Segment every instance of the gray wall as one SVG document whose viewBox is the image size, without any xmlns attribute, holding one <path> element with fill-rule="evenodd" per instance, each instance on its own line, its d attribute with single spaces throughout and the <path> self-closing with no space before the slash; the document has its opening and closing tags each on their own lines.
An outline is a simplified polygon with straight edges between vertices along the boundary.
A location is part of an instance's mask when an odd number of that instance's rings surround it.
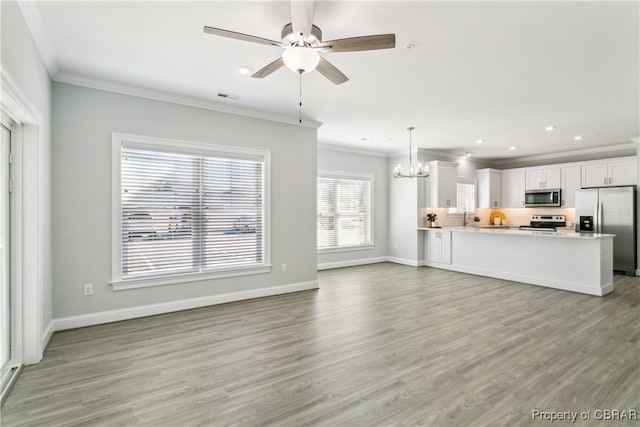
<svg viewBox="0 0 640 427">
<path fill-rule="evenodd" d="M 388 249 L 388 211 L 389 179 L 387 165 L 388 161 L 386 157 L 341 151 L 328 148 L 319 148 L 318 153 L 318 170 L 328 170 L 370 174 L 374 175 L 373 198 L 374 203 L 373 210 L 373 231 L 375 247 L 372 249 L 318 254 L 318 264 L 320 268 L 326 264 L 340 265 L 363 263 L 374 258 L 386 257 Z"/>
<path fill-rule="evenodd" d="M 255 289 L 316 280 L 316 226 L 315 219 L 317 150 L 316 129 L 251 118 L 97 90 L 55 82 L 53 89 L 53 138 L 54 142 L 53 163 L 53 246 L 54 317 L 57 318 Z M 117 132 L 271 150 L 271 255 L 273 266 L 271 273 L 113 292 L 110 282 L 111 278 L 111 132 Z M 83 297 L 82 287 L 84 283 L 94 283 L 94 296 Z M 288 272 L 281 272 L 280 265 L 287 262 Z"/>
<path fill-rule="evenodd" d="M 51 189 L 50 185 L 51 167 L 51 110 L 52 84 L 44 63 L 29 31 L 23 16 L 16 2 L 10 1 L 3 1 L 1 6 L 1 56 L 2 72 L 6 73 L 29 103 L 29 107 L 35 109 L 43 122 L 41 130 L 43 142 L 41 163 L 42 167 L 43 185 L 42 192 L 44 209 L 43 216 L 44 234 L 42 238 L 42 244 L 44 248 L 43 259 L 43 268 L 41 304 L 41 328 L 44 332 L 52 319 L 51 244 Z"/>
</svg>

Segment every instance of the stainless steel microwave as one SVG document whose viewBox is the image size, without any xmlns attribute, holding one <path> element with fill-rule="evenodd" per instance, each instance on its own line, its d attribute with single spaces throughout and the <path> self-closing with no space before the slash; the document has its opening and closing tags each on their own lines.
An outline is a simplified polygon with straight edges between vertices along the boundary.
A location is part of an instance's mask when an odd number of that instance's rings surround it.
<svg viewBox="0 0 640 427">
<path fill-rule="evenodd" d="M 561 195 L 561 189 L 557 188 L 555 189 L 549 189 L 527 190 L 525 192 L 525 207 L 561 207 L 562 202 Z"/>
</svg>

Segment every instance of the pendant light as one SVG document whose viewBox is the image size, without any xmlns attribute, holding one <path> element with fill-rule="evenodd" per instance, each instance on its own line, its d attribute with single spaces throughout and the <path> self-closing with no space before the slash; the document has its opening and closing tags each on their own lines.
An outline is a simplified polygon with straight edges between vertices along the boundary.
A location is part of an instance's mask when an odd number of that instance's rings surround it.
<svg viewBox="0 0 640 427">
<path fill-rule="evenodd" d="M 429 166 L 421 161 L 417 161 L 417 164 L 414 165 L 412 157 L 412 132 L 416 127 L 408 127 L 407 129 L 409 132 L 409 172 L 405 174 L 403 171 L 402 165 L 400 161 L 397 161 L 393 170 L 393 174 L 394 178 L 425 178 L 429 177 L 430 173 Z"/>
</svg>

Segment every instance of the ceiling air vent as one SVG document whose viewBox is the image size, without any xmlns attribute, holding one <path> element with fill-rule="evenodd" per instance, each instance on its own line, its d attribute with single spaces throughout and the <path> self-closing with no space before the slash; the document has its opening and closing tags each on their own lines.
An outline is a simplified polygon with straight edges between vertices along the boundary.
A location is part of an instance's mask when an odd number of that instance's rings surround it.
<svg viewBox="0 0 640 427">
<path fill-rule="evenodd" d="M 216 95 L 220 98 L 232 100 L 236 100 L 240 98 L 238 96 L 226 93 L 225 93 L 220 92 Z"/>
</svg>

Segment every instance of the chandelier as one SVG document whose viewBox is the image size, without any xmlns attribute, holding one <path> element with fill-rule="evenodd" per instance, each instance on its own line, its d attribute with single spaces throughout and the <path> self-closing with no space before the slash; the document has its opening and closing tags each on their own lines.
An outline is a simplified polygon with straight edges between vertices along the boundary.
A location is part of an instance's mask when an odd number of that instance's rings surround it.
<svg viewBox="0 0 640 427">
<path fill-rule="evenodd" d="M 417 164 L 414 165 L 412 157 L 412 132 L 416 127 L 408 127 L 407 129 L 409 132 L 409 172 L 405 174 L 403 171 L 402 165 L 400 161 L 397 161 L 393 170 L 393 174 L 394 178 L 425 178 L 429 177 L 430 173 L 429 166 L 421 161 L 417 161 Z"/>
</svg>

